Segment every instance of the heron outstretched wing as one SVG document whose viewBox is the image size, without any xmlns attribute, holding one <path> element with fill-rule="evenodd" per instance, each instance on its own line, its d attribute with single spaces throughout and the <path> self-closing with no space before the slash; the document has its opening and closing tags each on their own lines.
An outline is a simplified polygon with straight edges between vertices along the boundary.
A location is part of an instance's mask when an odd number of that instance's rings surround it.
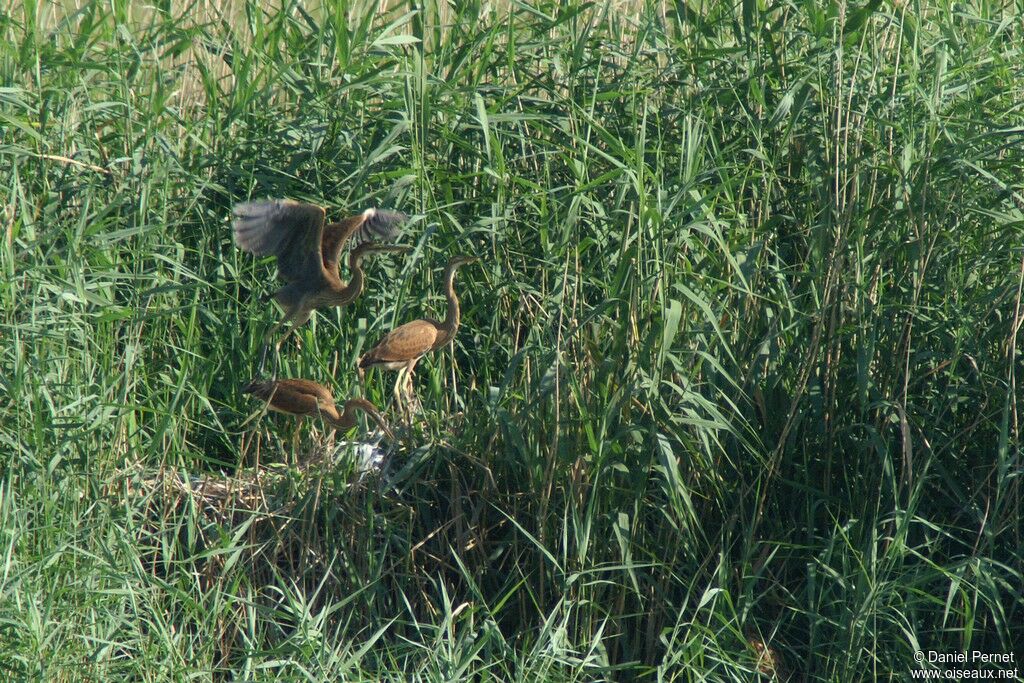
<svg viewBox="0 0 1024 683">
<path fill-rule="evenodd" d="M 407 215 L 397 211 L 369 209 L 361 214 L 328 225 L 324 228 L 321 248 L 324 269 L 331 274 L 337 274 L 340 257 L 340 253 L 347 242 L 354 237 L 357 244 L 370 240 L 388 242 L 394 240 L 399 234 L 402 223 L 407 219 Z"/>
<path fill-rule="evenodd" d="M 236 204 L 233 209 L 233 228 L 235 243 L 242 249 L 257 256 L 273 254 L 276 258 L 280 277 L 287 282 L 321 278 L 323 265 L 321 246 L 325 217 L 324 208 L 315 205 L 288 200 L 269 200 Z"/>
</svg>

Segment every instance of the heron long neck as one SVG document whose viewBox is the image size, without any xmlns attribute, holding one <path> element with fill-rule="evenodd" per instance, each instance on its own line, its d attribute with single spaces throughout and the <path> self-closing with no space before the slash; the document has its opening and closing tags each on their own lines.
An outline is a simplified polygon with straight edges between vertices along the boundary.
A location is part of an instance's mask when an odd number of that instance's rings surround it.
<svg viewBox="0 0 1024 683">
<path fill-rule="evenodd" d="M 362 255 L 354 252 L 350 255 L 349 264 L 351 272 L 351 276 L 347 284 L 337 291 L 334 303 L 337 305 L 347 304 L 357 298 L 362 292 L 364 284 L 364 274 L 361 264 Z"/>
<path fill-rule="evenodd" d="M 356 424 L 356 414 L 357 410 L 361 410 L 365 413 L 384 430 L 387 431 L 387 425 L 383 418 L 372 403 L 363 399 L 358 398 L 347 401 L 343 411 L 337 419 L 328 420 L 332 425 L 341 430 L 348 430 Z"/>
<path fill-rule="evenodd" d="M 460 322 L 460 304 L 454 290 L 454 281 L 457 267 L 450 267 L 446 271 L 445 275 L 446 281 L 447 313 L 445 318 L 441 325 L 441 329 L 445 336 L 445 343 L 454 337 Z"/>
<path fill-rule="evenodd" d="M 326 412 L 322 413 L 322 417 L 327 423 L 340 430 L 344 431 L 349 429 L 355 425 L 356 419 L 354 411 L 347 408 L 342 412 L 335 409 L 334 416 Z"/>
<path fill-rule="evenodd" d="M 363 221 L 363 217 L 361 216 L 354 216 L 344 219 L 339 223 L 342 225 L 341 232 L 339 239 L 339 247 L 343 247 L 344 245 L 362 225 Z"/>
</svg>

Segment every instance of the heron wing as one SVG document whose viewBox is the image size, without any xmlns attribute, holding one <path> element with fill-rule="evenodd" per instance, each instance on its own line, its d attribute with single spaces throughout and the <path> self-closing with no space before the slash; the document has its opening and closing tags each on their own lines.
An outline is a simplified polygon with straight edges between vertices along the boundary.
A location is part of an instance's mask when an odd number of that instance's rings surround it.
<svg viewBox="0 0 1024 683">
<path fill-rule="evenodd" d="M 334 406 L 334 399 L 330 390 L 324 386 L 314 381 L 303 379 L 288 379 L 279 381 L 281 385 L 286 386 L 296 393 L 312 397 L 317 400 Z"/>
<path fill-rule="evenodd" d="M 310 380 L 300 379 L 286 379 L 273 382 L 254 382 L 247 387 L 246 391 L 269 403 L 272 409 L 294 415 L 314 415 L 325 412 L 337 416 L 332 394 L 326 387 Z"/>
<path fill-rule="evenodd" d="M 323 208 L 312 204 L 286 200 L 271 200 L 237 204 L 233 209 L 233 229 L 235 241 L 239 248 L 257 256 L 274 255 L 277 259 L 278 269 L 281 279 L 288 282 L 322 276 L 321 238 L 324 227 L 325 212 Z"/>
<path fill-rule="evenodd" d="M 393 330 L 380 342 L 364 356 L 359 365 L 363 366 L 378 363 L 407 361 L 418 357 L 430 351 L 438 336 L 437 326 L 433 322 L 426 320 L 417 320 L 405 324 Z"/>
<path fill-rule="evenodd" d="M 333 396 L 329 389 L 319 383 L 303 379 L 290 379 L 280 382 L 287 385 L 294 398 L 296 407 L 302 406 L 304 414 L 311 415 L 325 414 L 337 420 L 338 415 Z"/>
<path fill-rule="evenodd" d="M 319 404 L 317 399 L 314 395 L 290 390 L 284 387 L 279 387 L 270 402 L 270 406 L 280 411 L 295 415 L 313 415 L 317 414 Z"/>
<path fill-rule="evenodd" d="M 341 251 L 350 238 L 354 238 L 357 244 L 370 240 L 383 241 L 392 241 L 399 235 L 401 226 L 407 218 L 406 214 L 397 211 L 370 209 L 359 215 L 347 218 L 340 222 L 327 225 L 324 229 L 321 247 L 324 268 L 329 273 L 333 274 L 338 272 Z"/>
</svg>

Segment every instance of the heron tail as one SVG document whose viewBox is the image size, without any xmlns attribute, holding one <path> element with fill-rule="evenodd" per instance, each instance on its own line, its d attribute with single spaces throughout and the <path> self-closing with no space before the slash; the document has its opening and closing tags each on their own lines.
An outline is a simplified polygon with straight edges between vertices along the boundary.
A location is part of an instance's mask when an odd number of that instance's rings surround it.
<svg viewBox="0 0 1024 683">
<path fill-rule="evenodd" d="M 250 394 L 267 401 L 272 394 L 276 383 L 272 381 L 254 379 L 242 389 L 243 393 Z"/>
</svg>

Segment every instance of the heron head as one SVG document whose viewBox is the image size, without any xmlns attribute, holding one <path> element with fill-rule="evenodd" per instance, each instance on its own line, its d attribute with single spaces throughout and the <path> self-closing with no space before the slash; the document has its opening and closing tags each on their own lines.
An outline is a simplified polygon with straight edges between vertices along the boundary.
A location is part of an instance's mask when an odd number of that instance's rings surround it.
<svg viewBox="0 0 1024 683">
<path fill-rule="evenodd" d="M 352 408 L 357 408 L 367 414 L 381 429 L 388 437 L 393 439 L 394 435 L 389 428 L 386 421 L 374 405 L 365 399 L 357 398 L 345 401 L 344 409 L 346 413 Z"/>
<path fill-rule="evenodd" d="M 480 260 L 479 257 L 467 255 L 455 255 L 449 262 L 449 268 L 454 269 L 467 264 L 474 263 Z"/>
</svg>

